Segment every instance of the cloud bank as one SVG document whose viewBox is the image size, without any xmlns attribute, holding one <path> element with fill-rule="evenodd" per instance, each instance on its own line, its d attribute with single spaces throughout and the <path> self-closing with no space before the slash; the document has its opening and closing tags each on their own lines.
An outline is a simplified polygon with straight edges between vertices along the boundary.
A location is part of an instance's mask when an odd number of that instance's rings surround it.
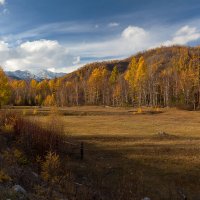
<svg viewBox="0 0 200 200">
<path fill-rule="evenodd" d="M 187 25 L 182 27 L 177 28 L 175 32 L 165 34 L 167 35 L 163 37 L 163 32 L 166 32 L 166 30 L 161 28 L 157 28 L 152 30 L 147 30 L 141 27 L 133 26 L 129 26 L 123 30 L 119 36 L 112 39 L 107 40 L 98 42 L 78 44 L 70 47 L 71 51 L 74 53 L 78 53 L 81 57 L 85 57 L 104 58 L 109 56 L 112 58 L 121 58 L 126 57 L 135 53 L 141 51 L 161 46 L 181 45 L 185 45 L 200 39 L 200 31 L 196 27 Z"/>
<path fill-rule="evenodd" d="M 187 44 L 188 43 L 199 39 L 200 37 L 200 31 L 195 27 L 191 27 L 187 25 L 185 26 L 184 26 L 177 31 L 172 39 L 173 40 L 169 40 L 163 43 L 164 46 L 168 46 L 176 44 L 183 45 Z"/>
<path fill-rule="evenodd" d="M 0 58 L 2 65 L 5 70 L 9 70 L 13 71 L 18 69 L 23 70 L 37 71 L 41 69 L 48 69 L 55 68 L 60 71 L 65 71 L 67 70 L 67 66 L 71 66 L 73 62 L 77 62 L 77 58 L 74 56 L 70 55 L 70 54 L 66 47 L 63 46 L 58 43 L 58 41 L 46 40 L 37 40 L 39 41 L 27 42 L 23 43 L 20 45 L 14 48 L 9 48 L 8 44 L 5 43 L 1 41 L 0 44 Z"/>
<path fill-rule="evenodd" d="M 176 29 L 173 33 L 168 33 L 164 38 L 162 33 L 166 30 L 159 29 L 147 30 L 141 27 L 135 26 L 129 26 L 123 29 L 119 35 L 109 39 L 97 42 L 67 44 L 56 41 L 58 40 L 47 40 L 47 39 L 23 42 L 13 46 L 8 42 L 0 41 L 0 65 L 2 65 L 5 70 L 28 70 L 35 71 L 43 69 L 49 69 L 52 71 L 58 71 L 69 72 L 75 70 L 79 66 L 86 63 L 88 58 L 92 61 L 104 59 L 109 57 L 112 58 L 119 58 L 128 56 L 140 51 L 142 51 L 154 47 L 176 45 L 185 45 L 191 42 L 198 41 L 200 38 L 200 30 L 194 26 L 185 25 Z"/>
</svg>

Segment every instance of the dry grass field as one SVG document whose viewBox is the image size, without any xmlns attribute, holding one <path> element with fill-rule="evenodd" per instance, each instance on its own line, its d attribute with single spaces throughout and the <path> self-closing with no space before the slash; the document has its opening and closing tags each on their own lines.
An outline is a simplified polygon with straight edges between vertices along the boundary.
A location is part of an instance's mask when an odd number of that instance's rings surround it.
<svg viewBox="0 0 200 200">
<path fill-rule="evenodd" d="M 85 155 L 83 162 L 76 158 L 79 156 L 79 146 L 73 146 L 75 156 L 68 161 L 80 184 L 87 185 L 102 194 L 107 199 L 140 199 L 147 196 L 153 199 L 184 199 L 186 195 L 188 199 L 200 200 L 200 112 L 186 111 L 175 109 L 164 109 L 157 111 L 150 109 L 144 109 L 144 113 L 137 113 L 137 111 L 129 108 L 91 107 L 71 107 L 57 110 L 58 114 L 56 118 L 64 123 L 66 131 L 71 142 L 78 144 L 84 141 Z M 28 117 L 41 121 L 41 123 L 48 119 L 49 110 L 43 108 L 37 110 L 37 114 Z M 32 114 L 32 109 L 27 108 L 26 113 Z"/>
</svg>

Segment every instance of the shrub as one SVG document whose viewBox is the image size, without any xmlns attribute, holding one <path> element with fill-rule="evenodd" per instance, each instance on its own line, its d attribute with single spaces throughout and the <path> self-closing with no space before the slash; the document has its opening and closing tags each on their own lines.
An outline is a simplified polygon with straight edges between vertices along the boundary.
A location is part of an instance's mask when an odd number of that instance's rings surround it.
<svg viewBox="0 0 200 200">
<path fill-rule="evenodd" d="M 4 151 L 2 155 L 3 155 L 3 157 L 9 165 L 15 166 L 14 165 L 16 164 L 20 166 L 26 165 L 28 164 L 28 160 L 27 158 L 22 151 L 21 151 L 18 149 L 14 148 L 8 151 Z"/>
<path fill-rule="evenodd" d="M 143 111 L 141 107 L 139 107 L 137 111 L 138 115 L 139 114 L 143 113 Z"/>
<path fill-rule="evenodd" d="M 8 111 L 5 112 L 0 112 L 0 131 L 4 132 L 6 136 L 10 136 L 9 138 L 9 142 L 13 140 L 19 145 L 26 154 L 35 157 L 38 155 L 44 158 L 47 152 L 51 151 L 56 152 L 60 152 L 64 149 L 63 147 L 65 139 L 64 127 L 60 120 L 55 119 L 59 116 L 52 115 L 48 119 L 48 121 L 44 122 L 40 122 L 36 120 L 31 120 L 25 116 L 21 116 L 15 113 Z"/>
<path fill-rule="evenodd" d="M 41 175 L 44 181 L 48 183 L 48 190 L 47 197 L 50 197 L 48 198 L 53 199 L 53 195 L 55 190 L 61 187 L 61 182 L 63 179 L 64 178 L 65 180 L 65 172 L 64 174 L 61 167 L 61 163 L 59 155 L 55 153 L 50 151 L 50 153 L 49 151 L 45 157 L 45 159 L 42 164 L 41 169 L 42 167 Z"/>
<path fill-rule="evenodd" d="M 12 112 L 8 110 L 9 111 L 1 111 L 0 114 L 0 126 L 1 130 L 3 129 L 5 131 L 9 130 L 10 131 L 11 131 L 15 124 L 17 118 L 17 114 Z"/>
<path fill-rule="evenodd" d="M 5 171 L 1 169 L 0 172 L 0 183 L 8 182 L 11 181 L 11 177 L 8 175 L 7 175 Z"/>
<path fill-rule="evenodd" d="M 30 121 L 30 120 L 19 117 L 16 121 L 14 128 L 14 133 L 18 140 L 20 145 L 22 146 L 26 153 L 31 155 L 34 156 L 38 155 L 44 157 L 47 152 L 49 151 L 60 152 L 62 149 L 64 142 L 65 138 L 64 133 L 64 127 L 53 119 L 47 122 L 43 123 L 35 121 Z"/>
<path fill-rule="evenodd" d="M 42 164 L 42 171 L 41 173 L 44 180 L 51 183 L 55 183 L 59 182 L 60 178 L 59 174 L 61 165 L 59 155 L 56 155 L 58 154 L 52 152 L 48 152 L 48 153 L 45 158 L 44 162 Z"/>
</svg>

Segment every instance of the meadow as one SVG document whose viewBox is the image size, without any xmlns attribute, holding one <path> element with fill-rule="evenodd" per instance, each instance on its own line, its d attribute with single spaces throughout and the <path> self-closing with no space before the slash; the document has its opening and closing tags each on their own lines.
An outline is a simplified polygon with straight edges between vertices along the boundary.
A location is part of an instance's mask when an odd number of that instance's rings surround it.
<svg viewBox="0 0 200 200">
<path fill-rule="evenodd" d="M 200 149 L 200 112 L 180 110 L 173 108 L 158 109 L 144 108 L 141 112 L 131 108 L 120 108 L 89 106 L 73 107 L 56 109 L 56 119 L 64 124 L 65 132 L 72 149 L 70 159 L 68 163 L 80 186 L 85 186 L 93 190 L 103 199 L 140 199 L 146 197 L 153 199 L 200 199 Z M 30 119 L 43 123 L 49 118 L 50 109 L 46 108 L 37 108 L 33 109 L 29 107 L 14 109 L 25 113 Z M 83 161 L 79 159 L 80 142 L 84 142 L 84 157 Z"/>
</svg>

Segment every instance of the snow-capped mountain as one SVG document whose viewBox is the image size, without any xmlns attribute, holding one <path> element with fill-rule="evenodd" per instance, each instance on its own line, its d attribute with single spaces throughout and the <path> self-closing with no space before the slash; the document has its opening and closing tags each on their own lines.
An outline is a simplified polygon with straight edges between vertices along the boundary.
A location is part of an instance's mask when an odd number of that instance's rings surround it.
<svg viewBox="0 0 200 200">
<path fill-rule="evenodd" d="M 65 73 L 57 73 L 47 70 L 43 70 L 39 71 L 39 72 L 35 74 L 35 76 L 41 79 L 52 79 L 57 77 L 57 78 L 61 77 L 65 75 Z"/>
<path fill-rule="evenodd" d="M 8 77 L 19 80 L 26 80 L 33 79 L 35 78 L 34 74 L 30 73 L 32 72 L 26 71 L 17 70 L 15 71 L 7 71 L 5 72 Z"/>
<path fill-rule="evenodd" d="M 40 81 L 46 79 L 52 79 L 57 77 L 57 78 L 61 77 L 65 75 L 65 73 L 56 73 L 46 70 L 42 70 L 36 73 L 32 73 L 29 71 L 24 71 L 19 70 L 15 71 L 7 71 L 5 72 L 7 76 L 13 79 L 22 80 L 27 80 L 34 79 L 38 81 Z"/>
</svg>

